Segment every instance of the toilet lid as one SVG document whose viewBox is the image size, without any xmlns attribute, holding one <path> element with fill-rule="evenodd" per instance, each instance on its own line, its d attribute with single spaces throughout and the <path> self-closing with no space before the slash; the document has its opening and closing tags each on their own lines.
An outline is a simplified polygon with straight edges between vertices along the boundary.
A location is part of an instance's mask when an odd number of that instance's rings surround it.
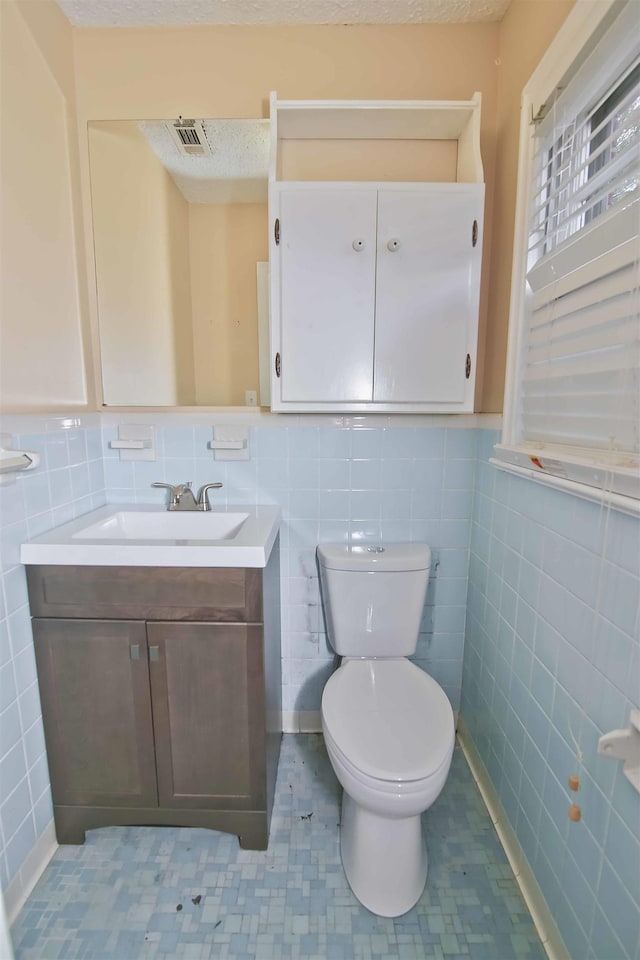
<svg viewBox="0 0 640 960">
<path fill-rule="evenodd" d="M 445 693 L 436 681 L 407 659 L 369 660 L 348 660 L 331 677 L 325 686 L 322 701 L 322 714 L 326 729 L 338 748 L 354 766 L 368 776 L 383 780 L 409 781 L 427 778 L 435 773 L 449 757 L 455 734 L 452 708 Z"/>
</svg>

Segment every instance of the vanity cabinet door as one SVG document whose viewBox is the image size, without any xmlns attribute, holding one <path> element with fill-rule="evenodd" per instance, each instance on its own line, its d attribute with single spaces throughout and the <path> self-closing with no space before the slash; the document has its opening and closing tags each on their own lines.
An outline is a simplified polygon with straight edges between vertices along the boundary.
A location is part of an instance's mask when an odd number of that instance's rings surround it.
<svg viewBox="0 0 640 960">
<path fill-rule="evenodd" d="M 136 621 L 64 620 L 33 619 L 33 631 L 53 797 L 56 805 L 80 805 L 134 807 L 157 806 L 157 793 L 145 625 Z"/>
<path fill-rule="evenodd" d="M 263 634 L 261 625 L 162 622 L 147 624 L 150 673 L 153 707 L 159 799 L 160 807 L 183 808 L 253 810 L 265 805 L 265 767 Z"/>
</svg>

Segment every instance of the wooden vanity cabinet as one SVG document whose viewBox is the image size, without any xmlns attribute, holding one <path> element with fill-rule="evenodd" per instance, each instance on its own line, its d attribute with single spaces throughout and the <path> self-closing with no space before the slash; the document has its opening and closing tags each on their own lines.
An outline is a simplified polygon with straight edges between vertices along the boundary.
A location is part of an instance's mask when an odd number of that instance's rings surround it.
<svg viewBox="0 0 640 960">
<path fill-rule="evenodd" d="M 242 847 L 266 850 L 281 737 L 281 693 L 278 543 L 264 570 L 31 566 L 27 568 L 34 637 L 58 841 L 62 843 L 83 843 L 86 829 L 107 825 L 160 824 L 207 827 L 237 833 Z"/>
</svg>

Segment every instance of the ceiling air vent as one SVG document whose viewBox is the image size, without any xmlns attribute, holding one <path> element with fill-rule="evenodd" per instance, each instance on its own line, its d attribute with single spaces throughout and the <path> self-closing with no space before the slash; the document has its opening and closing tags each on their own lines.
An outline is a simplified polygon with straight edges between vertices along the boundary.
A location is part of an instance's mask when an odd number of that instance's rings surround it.
<svg viewBox="0 0 640 960">
<path fill-rule="evenodd" d="M 211 153 L 202 120 L 180 119 L 172 123 L 167 123 L 167 128 L 181 154 L 191 156 L 209 156 Z"/>
</svg>

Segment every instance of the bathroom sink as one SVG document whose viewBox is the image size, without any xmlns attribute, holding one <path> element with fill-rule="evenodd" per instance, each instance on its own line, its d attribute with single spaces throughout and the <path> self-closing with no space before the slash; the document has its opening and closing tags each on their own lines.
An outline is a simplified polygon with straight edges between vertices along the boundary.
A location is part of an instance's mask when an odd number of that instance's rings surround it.
<svg viewBox="0 0 640 960">
<path fill-rule="evenodd" d="M 141 540 L 225 540 L 235 537 L 249 516 L 247 512 L 182 512 L 126 510 L 119 510 L 109 516 L 72 534 L 72 539 Z"/>
<path fill-rule="evenodd" d="M 156 506 L 111 504 L 104 506 L 22 544 L 21 561 L 26 564 L 192 567 L 265 567 L 279 531 L 279 509 L 274 506 L 234 506 L 230 510 L 214 509 L 208 512 L 170 511 Z"/>
</svg>

